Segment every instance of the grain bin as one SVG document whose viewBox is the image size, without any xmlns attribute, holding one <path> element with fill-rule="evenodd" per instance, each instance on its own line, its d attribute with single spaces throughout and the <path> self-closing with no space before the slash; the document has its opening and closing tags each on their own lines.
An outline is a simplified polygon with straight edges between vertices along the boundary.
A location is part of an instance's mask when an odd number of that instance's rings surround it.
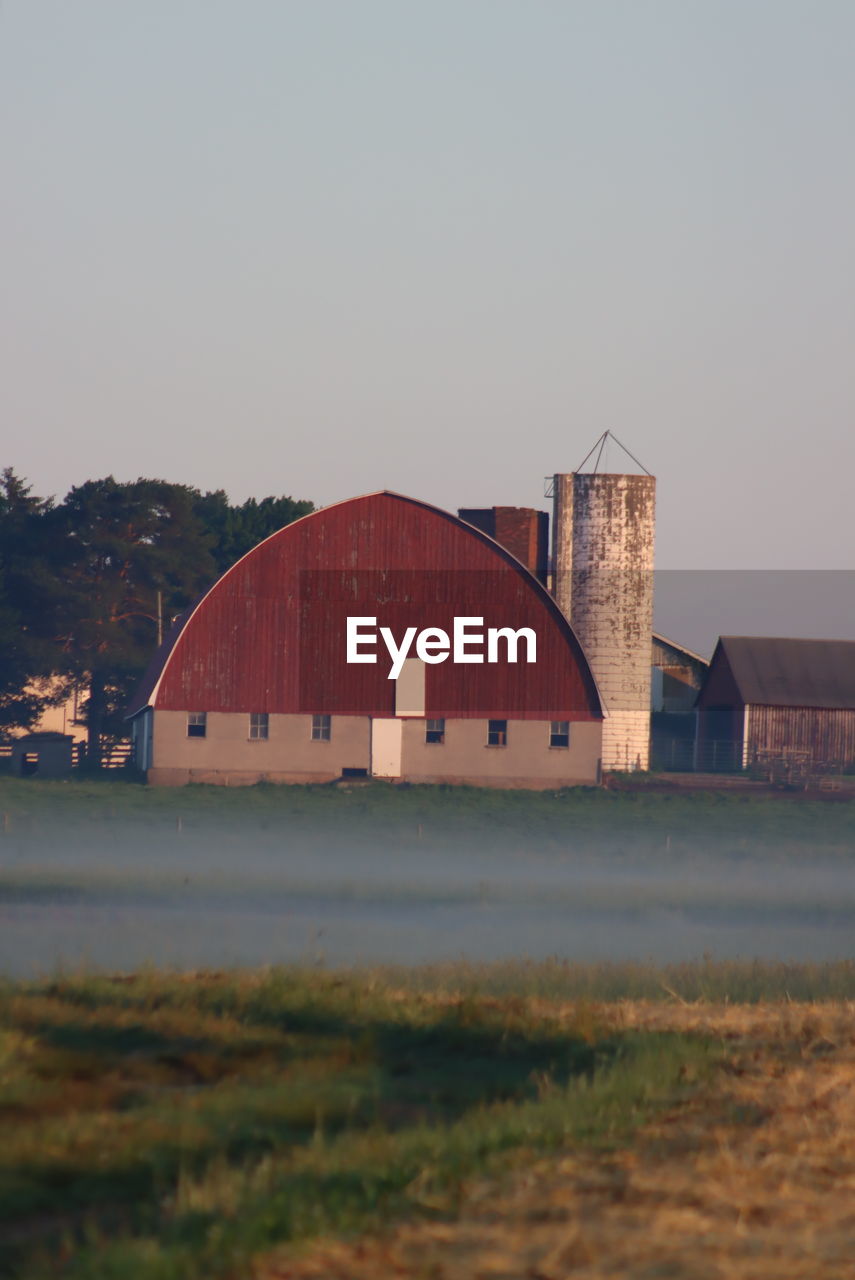
<svg viewBox="0 0 855 1280">
<path fill-rule="evenodd" d="M 653 623 L 653 566 L 655 519 L 655 477 L 649 474 L 616 474 L 577 471 L 553 476 L 553 590 L 556 602 L 569 619 L 591 666 L 607 711 L 603 729 L 603 769 L 648 769 L 649 765 L 651 642 Z"/>
</svg>

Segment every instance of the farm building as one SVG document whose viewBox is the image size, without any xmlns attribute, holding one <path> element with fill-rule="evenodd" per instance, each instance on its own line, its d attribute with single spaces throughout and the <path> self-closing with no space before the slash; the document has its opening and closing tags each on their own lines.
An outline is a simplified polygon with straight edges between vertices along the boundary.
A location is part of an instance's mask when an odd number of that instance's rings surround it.
<svg viewBox="0 0 855 1280">
<path fill-rule="evenodd" d="M 617 742 L 612 762 L 622 768 L 644 758 L 642 748 L 649 717 L 650 761 L 654 768 L 692 769 L 695 765 L 696 701 L 710 662 L 692 650 L 654 631 L 650 651 L 649 712 L 640 709 L 642 743 L 635 741 L 636 756 L 627 761 L 627 734 L 638 737 L 634 723 Z M 610 476 L 600 478 L 607 491 L 610 511 L 596 541 L 601 559 L 612 557 L 629 522 L 623 518 L 623 508 L 639 484 L 643 485 L 641 500 L 632 499 L 634 509 L 648 526 L 640 535 L 643 545 L 640 574 L 632 568 L 636 561 L 631 549 L 624 559 L 626 568 L 612 573 L 600 612 L 600 628 L 617 630 L 622 620 L 628 635 L 629 661 L 621 651 L 617 656 L 619 668 L 634 671 L 637 687 L 631 693 L 640 705 L 644 699 L 644 629 L 652 620 L 652 479 Z M 488 533 L 530 569 L 543 582 L 548 582 L 549 514 L 527 508 L 495 507 L 485 509 L 461 508 L 459 517 Z M 565 607 L 572 608 L 572 586 L 575 582 L 577 597 L 597 588 L 596 573 L 590 571 L 590 556 L 585 571 L 567 571 Z M 604 655 L 604 679 L 598 681 L 609 726 L 611 704 L 605 699 L 607 659 L 614 663 L 613 643 Z M 566 504 L 569 485 L 560 483 L 565 477 L 556 477 L 551 484 L 553 496 L 559 495 Z M 556 552 L 567 562 L 572 563 L 572 546 Z M 573 537 L 573 520 L 566 520 L 565 524 Z M 615 596 L 619 607 L 612 607 Z"/>
<path fill-rule="evenodd" d="M 71 772 L 72 767 L 74 739 L 69 735 L 53 731 L 43 731 L 23 734 L 15 739 L 11 745 L 11 772 L 15 775 L 24 777 L 37 775 L 42 778 L 61 778 Z"/>
<path fill-rule="evenodd" d="M 655 478 L 649 474 L 598 473 L 594 471 L 553 475 L 549 489 L 554 500 L 552 531 L 554 596 L 582 644 L 603 697 L 607 714 L 603 732 L 603 765 L 605 769 L 628 770 L 649 768 L 651 685 L 651 638 L 653 626 L 653 569 L 655 518 Z"/>
<path fill-rule="evenodd" d="M 718 744 L 724 760 L 729 750 L 734 764 L 780 759 L 819 769 L 845 767 L 855 761 L 855 641 L 839 641 L 726 636 L 719 639 L 698 700 L 698 750 L 708 760 Z"/>
<path fill-rule="evenodd" d="M 551 575 L 548 571 L 549 514 L 525 508 L 460 509 L 460 517 L 487 532 L 545 582 L 549 581 L 556 601 L 582 645 L 599 688 L 606 717 L 603 728 L 603 768 L 621 770 L 647 769 L 650 758 L 651 714 L 651 640 L 653 621 L 653 559 L 655 524 L 655 478 L 651 474 L 599 473 L 595 471 L 558 474 L 548 478 L 547 495 L 553 498 Z M 605 433 L 593 448 L 604 445 L 610 432 Z"/>
<path fill-rule="evenodd" d="M 696 702 L 709 666 L 708 659 L 654 631 L 652 642 L 651 729 L 651 762 L 654 768 L 688 770 L 696 765 Z"/>
<path fill-rule="evenodd" d="M 694 712 L 696 701 L 710 665 L 708 660 L 684 646 L 654 631 L 652 638 L 652 674 L 651 707 L 655 714 L 679 716 L 689 715 Z"/>
<path fill-rule="evenodd" d="M 324 508 L 278 531 L 233 566 L 175 628 L 144 679 L 130 712 L 137 761 L 152 783 L 177 785 L 192 781 L 234 784 L 260 781 L 309 782 L 356 776 L 532 788 L 595 783 L 600 775 L 603 714 L 595 681 L 572 628 L 543 585 L 512 555 L 484 532 L 431 505 L 382 491 Z M 417 656 L 407 656 L 398 679 L 390 679 L 390 656 L 377 637 L 383 627 L 399 648 L 406 633 L 432 632 Z M 436 631 L 454 635 L 456 620 L 496 635 L 495 651 L 474 640 L 444 660 Z M 360 619 L 361 648 L 347 651 L 348 619 Z M 509 631 L 520 632 L 513 655 Z M 523 633 L 526 629 L 535 637 L 534 650 Z"/>
</svg>

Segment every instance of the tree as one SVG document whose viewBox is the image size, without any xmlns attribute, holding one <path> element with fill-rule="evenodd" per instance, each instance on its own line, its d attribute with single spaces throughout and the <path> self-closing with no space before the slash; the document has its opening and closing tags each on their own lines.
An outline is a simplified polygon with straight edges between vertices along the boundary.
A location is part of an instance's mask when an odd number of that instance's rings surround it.
<svg viewBox="0 0 855 1280">
<path fill-rule="evenodd" d="M 239 559 L 260 542 L 284 526 L 316 509 L 311 501 L 269 496 L 260 501 L 252 498 L 239 505 L 231 505 L 225 491 L 218 490 L 197 495 L 194 509 L 212 537 L 211 549 L 218 575 L 224 573 Z"/>
<path fill-rule="evenodd" d="M 75 687 L 85 695 L 81 708 L 87 724 L 89 762 L 100 764 L 103 739 L 125 737 L 124 709 L 156 647 L 162 618 L 168 622 L 254 545 L 284 525 L 314 509 L 310 502 L 270 497 L 232 506 L 223 490 L 203 494 L 195 488 L 146 478 L 122 484 L 110 476 L 74 487 L 60 504 L 31 496 L 29 487 L 8 468 L 0 478 L 0 729 L 33 727 L 48 704 L 62 702 Z"/>
<path fill-rule="evenodd" d="M 33 496 L 30 487 L 9 467 L 0 474 L 0 735 L 13 728 L 26 729 L 33 727 L 48 706 L 63 700 L 65 689 L 61 682 L 48 682 L 53 666 L 54 649 L 52 641 L 51 623 L 62 588 L 50 564 L 47 522 L 54 502 Z"/>
<path fill-rule="evenodd" d="M 48 514 L 55 541 L 55 563 L 67 587 L 56 611 L 55 639 L 60 670 L 87 690 L 83 708 L 87 723 L 87 757 L 94 766 L 100 763 L 103 735 L 124 736 L 122 714 L 134 686 L 155 649 L 161 609 L 167 617 L 183 610 L 217 574 L 209 549 L 211 538 L 195 511 L 196 490 L 149 478 L 121 484 L 111 476 L 73 488 L 62 503 Z"/>
</svg>

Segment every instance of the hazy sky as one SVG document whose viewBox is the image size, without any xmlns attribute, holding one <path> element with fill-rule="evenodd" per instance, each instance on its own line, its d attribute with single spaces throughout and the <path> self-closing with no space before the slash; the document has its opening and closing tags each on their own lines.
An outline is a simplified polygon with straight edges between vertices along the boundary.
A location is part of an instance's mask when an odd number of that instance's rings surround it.
<svg viewBox="0 0 855 1280">
<path fill-rule="evenodd" d="M 498 503 L 543 506 L 543 475 L 576 468 L 600 432 L 610 427 L 659 479 L 657 564 L 665 568 L 848 568 L 852 562 L 855 394 L 855 2 L 844 0 L 218 0 L 0 0 L 3 282 L 0 297 L 2 457 L 45 495 L 98 476 L 154 476 L 228 491 L 234 500 L 282 492 L 324 503 L 387 487 L 449 507 Z M 608 469 L 625 469 L 615 450 Z"/>
</svg>

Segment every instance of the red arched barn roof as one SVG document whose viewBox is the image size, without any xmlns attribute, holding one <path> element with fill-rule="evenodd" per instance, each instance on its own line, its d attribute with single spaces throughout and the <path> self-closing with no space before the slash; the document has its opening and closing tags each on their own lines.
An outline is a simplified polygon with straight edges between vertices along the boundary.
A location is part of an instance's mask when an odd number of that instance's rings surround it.
<svg viewBox="0 0 855 1280">
<path fill-rule="evenodd" d="M 388 678 L 389 659 L 378 635 L 377 665 L 346 663 L 345 637 L 347 616 L 374 616 L 400 640 L 407 627 L 439 627 L 452 634 L 454 616 L 483 617 L 483 627 L 531 627 L 537 635 L 537 662 L 532 664 L 501 661 L 495 664 L 462 665 L 447 661 L 426 667 L 426 717 L 594 720 L 603 716 L 596 686 L 576 636 L 548 593 L 523 565 L 485 534 L 436 507 L 386 491 L 325 507 L 276 532 L 236 563 L 199 602 L 144 681 L 130 714 L 149 704 L 157 709 L 226 712 L 311 713 L 394 716 L 396 683 Z"/>
</svg>

